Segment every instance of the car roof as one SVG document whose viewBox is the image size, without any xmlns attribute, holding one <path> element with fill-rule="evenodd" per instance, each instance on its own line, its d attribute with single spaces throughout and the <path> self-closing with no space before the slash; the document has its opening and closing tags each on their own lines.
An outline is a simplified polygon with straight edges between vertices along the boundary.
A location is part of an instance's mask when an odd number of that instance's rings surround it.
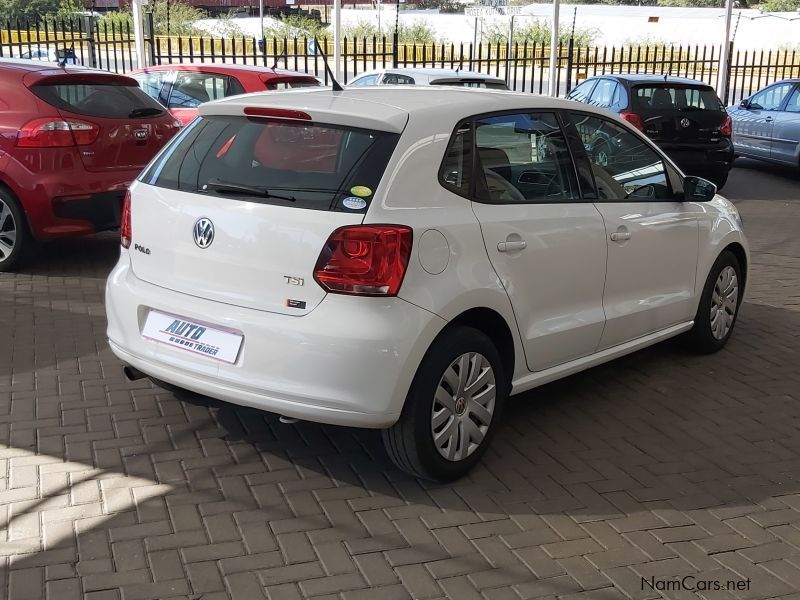
<svg viewBox="0 0 800 600">
<path fill-rule="evenodd" d="M 112 79 L 129 81 L 132 86 L 135 82 L 126 75 L 122 75 L 104 70 L 86 67 L 69 63 L 62 67 L 52 62 L 47 62 L 28 59 L 10 59 L 0 58 L 0 69 L 15 72 L 21 77 L 25 78 L 26 84 L 31 84 L 44 78 L 52 76 L 76 75 L 74 76 L 89 75 L 93 77 L 106 77 Z"/>
<path fill-rule="evenodd" d="M 179 64 L 156 65 L 133 71 L 132 74 L 147 72 L 158 71 L 180 70 L 185 71 L 203 71 L 221 74 L 229 74 L 247 72 L 262 74 L 272 77 L 291 77 L 314 78 L 311 74 L 276 68 L 276 69 L 259 65 L 228 64 L 224 63 L 177 63 Z"/>
<path fill-rule="evenodd" d="M 309 113 L 314 120 L 331 119 L 331 122 L 349 126 L 388 131 L 401 132 L 410 117 L 430 120 L 434 123 L 456 121 L 475 115 L 507 110 L 578 108 L 582 111 L 610 115 L 608 111 L 562 99 L 517 92 L 456 87 L 430 86 L 389 85 L 346 88 L 342 91 L 334 91 L 329 88 L 308 88 L 276 92 L 261 92 L 240 96 L 235 96 L 199 105 L 199 111 L 202 116 L 217 115 L 242 115 L 247 107 L 289 109 Z"/>
<path fill-rule="evenodd" d="M 442 68 L 389 68 L 369 71 L 359 74 L 358 77 L 379 73 L 400 74 L 413 76 L 416 75 L 430 77 L 450 77 L 478 79 L 492 81 L 505 81 L 501 78 L 482 73 L 463 70 L 459 70 Z"/>
<path fill-rule="evenodd" d="M 615 79 L 629 83 L 671 83 L 689 85 L 701 85 L 711 87 L 709 83 L 689 78 L 675 76 L 650 74 L 635 74 L 610 74 L 593 76 L 586 81 L 604 78 L 608 78 Z"/>
</svg>

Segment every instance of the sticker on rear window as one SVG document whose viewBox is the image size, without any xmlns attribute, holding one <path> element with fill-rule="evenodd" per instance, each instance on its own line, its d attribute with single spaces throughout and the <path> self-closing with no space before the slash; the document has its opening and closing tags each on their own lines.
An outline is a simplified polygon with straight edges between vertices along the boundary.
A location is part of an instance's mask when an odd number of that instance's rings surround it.
<svg viewBox="0 0 800 600">
<path fill-rule="evenodd" d="M 355 197 L 347 197 L 341 202 L 345 207 L 352 210 L 359 210 L 365 208 L 367 205 L 366 201 L 361 198 Z"/>
<path fill-rule="evenodd" d="M 372 194 L 372 190 L 366 186 L 358 185 L 350 188 L 350 192 L 355 196 L 362 197 L 367 197 Z"/>
</svg>

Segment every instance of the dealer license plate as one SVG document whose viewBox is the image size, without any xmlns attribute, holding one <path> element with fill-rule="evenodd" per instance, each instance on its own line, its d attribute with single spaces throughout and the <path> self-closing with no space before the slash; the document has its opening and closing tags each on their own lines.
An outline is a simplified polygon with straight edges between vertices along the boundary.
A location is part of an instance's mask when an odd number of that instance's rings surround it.
<svg viewBox="0 0 800 600">
<path fill-rule="evenodd" d="M 142 333 L 143 337 L 163 344 L 202 356 L 231 364 L 235 363 L 244 337 L 237 333 L 194 321 L 189 319 L 152 310 L 148 314 Z"/>
</svg>

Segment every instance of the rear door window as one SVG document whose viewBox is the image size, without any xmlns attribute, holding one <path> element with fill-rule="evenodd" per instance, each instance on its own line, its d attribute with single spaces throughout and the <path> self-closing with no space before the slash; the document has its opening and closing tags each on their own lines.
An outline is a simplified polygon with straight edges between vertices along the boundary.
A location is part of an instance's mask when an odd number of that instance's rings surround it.
<svg viewBox="0 0 800 600">
<path fill-rule="evenodd" d="M 161 115 L 165 112 L 163 107 L 145 93 L 136 85 L 129 85 L 97 83 L 61 83 L 47 86 L 45 79 L 45 83 L 32 86 L 31 90 L 41 99 L 59 110 L 75 114 L 101 118 L 132 119 Z"/>
<path fill-rule="evenodd" d="M 245 118 L 237 116 L 209 116 L 199 118 L 187 133 L 141 176 L 144 182 L 161 187 L 189 192 L 201 193 L 225 198 L 324 210 L 366 210 L 399 138 L 398 134 L 318 123 Z"/>
<path fill-rule="evenodd" d="M 481 201 L 498 204 L 519 203 L 547 203 L 575 200 L 579 198 L 573 165 L 564 135 L 554 113 L 519 113 L 482 117 L 475 121 L 475 140 L 477 165 L 476 196 Z"/>
<path fill-rule="evenodd" d="M 607 79 L 603 79 L 599 81 L 589 97 L 589 103 L 593 105 L 604 107 L 608 107 L 613 104 L 617 85 L 615 81 Z"/>
<path fill-rule="evenodd" d="M 246 93 L 244 89 L 237 79 L 229 76 L 211 73 L 178 71 L 173 85 L 168 104 L 168 108 L 195 108 L 204 103 L 234 95 Z"/>
<path fill-rule="evenodd" d="M 411 85 L 415 84 L 415 79 L 407 75 L 388 73 L 383 77 L 382 83 L 386 85 L 405 85 L 403 84 Z"/>
<path fill-rule="evenodd" d="M 796 113 L 800 113 L 800 88 L 795 88 L 790 98 L 789 99 L 785 109 L 788 112 Z"/>
</svg>

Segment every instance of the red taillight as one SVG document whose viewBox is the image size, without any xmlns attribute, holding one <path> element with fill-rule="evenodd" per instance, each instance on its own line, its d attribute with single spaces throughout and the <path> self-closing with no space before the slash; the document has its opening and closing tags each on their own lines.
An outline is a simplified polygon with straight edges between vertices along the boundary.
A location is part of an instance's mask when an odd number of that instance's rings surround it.
<svg viewBox="0 0 800 600">
<path fill-rule="evenodd" d="M 732 118 L 727 114 L 723 123 L 720 127 L 720 134 L 725 137 L 730 137 L 732 134 Z"/>
<path fill-rule="evenodd" d="M 96 124 L 76 119 L 38 118 L 28 122 L 19 130 L 16 142 L 17 147 L 40 148 L 47 148 L 89 145 L 95 141 L 101 129 Z"/>
<path fill-rule="evenodd" d="M 130 247 L 132 238 L 131 211 L 131 192 L 128 190 L 125 195 L 123 204 L 120 229 L 121 245 L 126 249 Z"/>
<path fill-rule="evenodd" d="M 283 119 L 306 120 L 310 121 L 311 117 L 309 114 L 298 110 L 277 108 L 255 107 L 246 107 L 244 110 L 244 114 L 248 116 L 263 117 L 267 117 Z"/>
<path fill-rule="evenodd" d="M 413 233 L 410 227 L 394 225 L 354 225 L 340 228 L 333 232 L 326 243 L 315 266 L 314 277 L 315 281 L 328 292 L 343 294 L 375 296 L 394 296 L 398 293 L 406 271 L 411 251 Z"/>
<path fill-rule="evenodd" d="M 637 113 L 627 112 L 621 112 L 619 115 L 622 119 L 628 122 L 638 129 L 643 132 L 645 131 L 644 124 L 641 118 Z"/>
</svg>

